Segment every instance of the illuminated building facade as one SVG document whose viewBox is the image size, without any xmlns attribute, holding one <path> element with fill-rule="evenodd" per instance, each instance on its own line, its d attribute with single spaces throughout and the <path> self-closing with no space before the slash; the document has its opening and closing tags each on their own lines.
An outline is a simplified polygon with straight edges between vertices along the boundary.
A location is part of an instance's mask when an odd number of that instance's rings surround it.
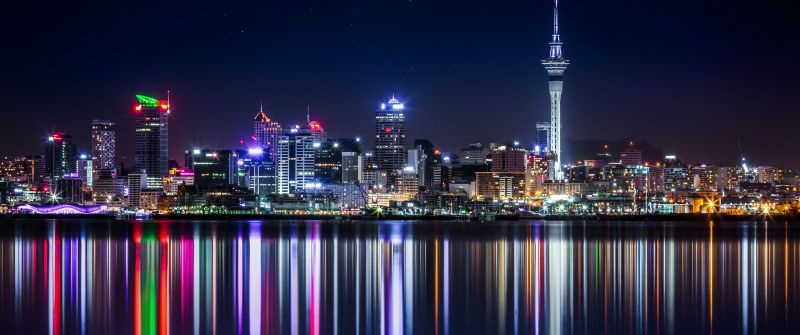
<svg viewBox="0 0 800 335">
<path fill-rule="evenodd" d="M 93 120 L 91 126 L 91 157 L 95 170 L 106 169 L 111 169 L 115 168 L 116 127 L 113 122 L 105 120 Z M 96 174 L 92 176 L 95 179 L 100 175 Z"/>
<path fill-rule="evenodd" d="M 72 141 L 71 136 L 63 133 L 53 133 L 48 139 L 44 153 L 46 173 L 53 181 L 77 173 L 77 151 L 76 146 Z"/>
<path fill-rule="evenodd" d="M 203 149 L 194 155 L 192 170 L 194 174 L 194 185 L 200 193 L 206 193 L 226 186 L 238 184 L 237 173 L 237 163 L 240 157 L 244 155 L 244 151 L 240 150 L 219 150 Z"/>
<path fill-rule="evenodd" d="M 560 39 L 558 15 L 558 1 L 555 0 L 554 15 L 554 21 L 552 39 L 549 45 L 549 57 L 541 62 L 548 72 L 549 80 L 549 89 L 551 105 L 550 112 L 550 125 L 549 152 L 553 157 L 550 175 L 550 179 L 555 180 L 561 178 L 562 153 L 561 150 L 561 99 L 563 88 L 563 80 L 564 72 L 569 64 L 569 61 L 564 58 L 562 54 L 562 43 Z"/>
<path fill-rule="evenodd" d="M 282 194 L 287 195 L 301 193 L 308 189 L 313 188 L 314 184 L 315 166 L 315 157 L 314 136 L 309 129 L 296 127 L 286 130 L 279 140 L 278 170 L 277 173 L 278 177 L 277 184 L 278 194 Z"/>
<path fill-rule="evenodd" d="M 491 153 L 492 160 L 491 167 L 492 172 L 525 172 L 526 150 L 520 147 L 513 145 L 505 145 L 494 148 Z"/>
<path fill-rule="evenodd" d="M 547 153 L 550 147 L 549 143 L 550 139 L 551 126 L 549 122 L 536 122 L 536 129 L 534 147 L 534 151 L 538 154 Z"/>
<path fill-rule="evenodd" d="M 490 199 L 503 201 L 516 200 L 521 200 L 525 198 L 526 194 L 525 172 L 477 172 L 475 184 L 476 200 L 483 200 Z"/>
<path fill-rule="evenodd" d="M 239 180 L 238 184 L 245 187 L 256 195 L 261 196 L 275 194 L 277 184 L 276 179 L 275 166 L 271 160 L 269 153 L 260 148 L 250 148 L 245 155 L 239 157 L 237 163 L 237 167 L 239 171 Z"/>
<path fill-rule="evenodd" d="M 255 146 L 261 148 L 267 149 L 271 161 L 276 163 L 278 154 L 278 140 L 282 133 L 282 128 L 280 124 L 270 119 L 263 111 L 263 105 L 260 111 L 255 117 L 253 121 Z"/>
<path fill-rule="evenodd" d="M 405 134 L 405 106 L 393 96 L 387 103 L 382 103 L 376 111 L 375 118 L 375 133 L 376 131 L 374 158 L 379 169 L 383 171 L 393 171 L 402 170 L 406 162 Z"/>
<path fill-rule="evenodd" d="M 162 101 L 143 95 L 136 95 L 138 102 L 134 108 L 136 124 L 134 173 L 147 174 L 147 188 L 162 188 L 163 177 L 168 176 L 168 119 L 171 109 L 169 101 Z"/>
</svg>

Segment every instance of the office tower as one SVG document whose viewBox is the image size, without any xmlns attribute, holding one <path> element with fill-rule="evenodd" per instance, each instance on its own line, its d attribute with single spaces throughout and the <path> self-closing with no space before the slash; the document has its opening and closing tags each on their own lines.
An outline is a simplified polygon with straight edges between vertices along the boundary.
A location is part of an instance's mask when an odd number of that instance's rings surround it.
<svg viewBox="0 0 800 335">
<path fill-rule="evenodd" d="M 341 148 L 338 142 L 328 141 L 322 143 L 314 142 L 315 151 L 314 155 L 315 173 L 314 177 L 316 181 L 323 183 L 329 183 L 340 182 L 342 178 L 342 153 Z"/>
<path fill-rule="evenodd" d="M 266 148 L 270 157 L 270 161 L 277 162 L 278 150 L 278 139 L 282 132 L 282 128 L 280 124 L 270 119 L 263 111 L 263 104 L 260 111 L 253 120 L 254 130 L 255 147 Z"/>
<path fill-rule="evenodd" d="M 376 111 L 375 118 L 376 133 L 374 158 L 379 169 L 385 171 L 395 171 L 403 169 L 406 162 L 405 135 L 405 106 L 393 96 L 387 103 L 382 103 Z"/>
<path fill-rule="evenodd" d="M 204 150 L 193 151 L 198 153 L 194 155 L 192 170 L 194 174 L 194 184 L 198 191 L 202 193 L 206 193 L 226 186 L 238 184 L 237 169 L 237 164 L 240 156 L 244 156 L 245 152 L 242 150 L 220 150 L 202 149 Z"/>
<path fill-rule="evenodd" d="M 421 147 L 417 147 L 419 148 L 409 149 L 407 155 L 407 162 L 403 172 L 406 173 L 411 172 L 416 173 L 419 184 L 418 186 L 425 186 L 425 169 L 427 157 L 424 151 Z"/>
<path fill-rule="evenodd" d="M 114 123 L 110 121 L 97 119 L 92 121 L 91 128 L 91 158 L 93 162 L 93 166 L 96 171 L 103 169 L 111 169 L 115 168 L 116 127 Z M 97 178 L 100 174 L 94 173 L 93 179 Z"/>
<path fill-rule="evenodd" d="M 630 141 L 625 148 L 621 151 L 620 156 L 620 162 L 625 166 L 637 166 L 642 165 L 643 161 L 642 156 L 642 150 L 635 146 L 634 142 Z"/>
<path fill-rule="evenodd" d="M 536 151 L 536 154 L 546 154 L 549 149 L 549 145 L 550 133 L 551 127 L 549 122 L 536 122 L 536 132 L 534 146 L 534 151 Z"/>
<path fill-rule="evenodd" d="M 76 146 L 71 141 L 71 136 L 63 133 L 53 133 L 48 139 L 44 154 L 45 158 L 45 167 L 47 176 L 51 178 L 51 182 L 61 178 L 75 174 L 77 171 L 76 161 L 77 157 Z"/>
<path fill-rule="evenodd" d="M 77 174 L 83 183 L 83 185 L 90 189 L 93 187 L 93 181 L 96 176 L 99 177 L 99 174 L 96 174 L 95 170 L 94 165 L 95 160 L 91 157 L 85 154 L 80 154 L 77 163 Z"/>
<path fill-rule="evenodd" d="M 555 0 L 554 15 L 554 22 L 552 39 L 549 45 L 549 57 L 541 62 L 548 72 L 549 80 L 549 89 L 551 105 L 550 111 L 551 113 L 550 123 L 549 152 L 553 157 L 551 166 L 550 179 L 555 180 L 561 177 L 562 154 L 561 149 L 561 98 L 563 87 L 563 78 L 564 72 L 569 64 L 569 61 L 563 58 L 562 51 L 562 43 L 560 39 L 558 15 L 558 1 Z"/>
<path fill-rule="evenodd" d="M 397 179 L 397 193 L 404 195 L 409 199 L 414 199 L 419 192 L 419 180 L 417 172 L 413 167 L 407 166 L 399 173 L 399 177 Z"/>
<path fill-rule="evenodd" d="M 239 185 L 245 187 L 256 195 L 263 196 L 277 193 L 277 185 L 275 168 L 275 164 L 271 161 L 269 153 L 262 148 L 254 147 L 248 149 L 247 153 L 239 157 L 237 164 L 239 171 Z"/>
<path fill-rule="evenodd" d="M 279 137 L 278 186 L 278 194 L 291 194 L 302 193 L 307 188 L 312 188 L 314 185 L 315 160 L 314 156 L 315 152 L 313 135 L 309 129 L 301 129 L 296 126 L 285 131 L 283 135 Z"/>
<path fill-rule="evenodd" d="M 493 149 L 491 153 L 492 160 L 491 171 L 496 172 L 525 172 L 525 167 L 526 153 L 524 148 L 514 145 L 503 145 Z"/>
<path fill-rule="evenodd" d="M 163 101 L 141 95 L 136 95 L 138 102 L 134 108 L 136 122 L 135 149 L 135 173 L 147 175 L 147 188 L 162 188 L 163 177 L 168 175 L 168 118 L 171 111 L 169 100 Z"/>
</svg>

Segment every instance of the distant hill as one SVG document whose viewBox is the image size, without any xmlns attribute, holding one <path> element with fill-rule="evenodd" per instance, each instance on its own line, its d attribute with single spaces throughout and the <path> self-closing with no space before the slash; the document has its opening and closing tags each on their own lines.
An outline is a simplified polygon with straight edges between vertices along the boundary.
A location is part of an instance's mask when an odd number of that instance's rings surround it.
<svg viewBox="0 0 800 335">
<path fill-rule="evenodd" d="M 630 141 L 634 142 L 636 147 L 642 149 L 642 157 L 645 162 L 654 162 L 663 160 L 664 154 L 661 149 L 656 148 L 644 141 L 639 141 L 632 139 L 605 140 L 587 139 L 575 139 L 567 138 L 563 144 L 564 159 L 568 162 L 573 162 L 578 160 L 593 159 L 597 159 L 599 153 L 603 152 L 604 145 L 608 145 L 608 151 L 611 155 L 611 160 L 618 160 L 621 150 L 627 146 Z"/>
</svg>

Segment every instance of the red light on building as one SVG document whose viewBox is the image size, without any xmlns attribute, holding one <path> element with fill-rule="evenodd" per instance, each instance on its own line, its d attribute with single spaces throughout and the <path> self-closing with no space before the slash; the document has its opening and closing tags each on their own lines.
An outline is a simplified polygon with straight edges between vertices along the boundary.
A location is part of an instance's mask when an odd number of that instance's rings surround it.
<svg viewBox="0 0 800 335">
<path fill-rule="evenodd" d="M 58 141 L 62 140 L 62 138 L 60 134 L 52 134 L 52 137 L 54 141 Z"/>
<path fill-rule="evenodd" d="M 169 105 L 165 104 L 162 104 L 160 105 L 161 109 L 166 110 L 169 108 Z"/>
<path fill-rule="evenodd" d="M 315 121 L 311 121 L 309 124 L 309 127 L 313 130 L 317 130 L 321 129 L 321 124 L 319 122 Z"/>
<path fill-rule="evenodd" d="M 392 132 L 392 128 L 388 127 L 387 127 L 384 129 L 386 133 L 390 133 Z"/>
<path fill-rule="evenodd" d="M 137 104 L 134 108 L 135 111 L 141 111 L 142 109 L 142 108 L 141 104 Z"/>
<path fill-rule="evenodd" d="M 240 145 L 244 144 L 244 140 L 240 140 L 239 143 Z"/>
</svg>

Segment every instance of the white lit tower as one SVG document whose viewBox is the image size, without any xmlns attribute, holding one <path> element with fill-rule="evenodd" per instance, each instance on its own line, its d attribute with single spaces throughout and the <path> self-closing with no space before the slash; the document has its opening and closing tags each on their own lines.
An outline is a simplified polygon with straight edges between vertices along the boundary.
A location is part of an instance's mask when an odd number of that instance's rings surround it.
<svg viewBox="0 0 800 335">
<path fill-rule="evenodd" d="M 561 98 L 563 87 L 563 78 L 564 72 L 569 64 L 569 61 L 563 58 L 562 51 L 562 44 L 559 33 L 558 16 L 558 0 L 555 0 L 554 12 L 553 17 L 554 22 L 552 39 L 549 45 L 549 57 L 541 62 L 548 72 L 549 80 L 549 88 L 551 104 L 551 109 L 549 151 L 553 158 L 549 174 L 549 179 L 554 180 L 561 179 Z"/>
</svg>

